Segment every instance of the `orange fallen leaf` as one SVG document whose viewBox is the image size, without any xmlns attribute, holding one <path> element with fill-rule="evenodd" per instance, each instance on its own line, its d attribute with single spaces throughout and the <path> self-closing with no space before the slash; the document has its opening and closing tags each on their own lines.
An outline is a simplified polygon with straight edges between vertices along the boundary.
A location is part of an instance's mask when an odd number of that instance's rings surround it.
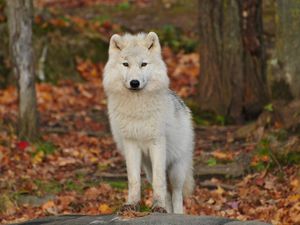
<svg viewBox="0 0 300 225">
<path fill-rule="evenodd" d="M 50 200 L 52 201 L 49 201 L 43 204 L 42 206 L 42 210 L 48 213 L 49 214 L 54 215 L 58 214 L 58 211 L 56 206 L 54 202 L 55 201 Z"/>
<path fill-rule="evenodd" d="M 110 206 L 104 203 L 102 204 L 100 204 L 98 208 L 99 213 L 104 214 L 108 214 L 112 213 L 113 210 L 110 208 Z"/>
<path fill-rule="evenodd" d="M 233 158 L 233 153 L 229 152 L 226 152 L 218 150 L 216 152 L 215 150 L 212 154 L 212 156 L 213 156 L 218 159 L 225 160 L 232 160 Z"/>
</svg>

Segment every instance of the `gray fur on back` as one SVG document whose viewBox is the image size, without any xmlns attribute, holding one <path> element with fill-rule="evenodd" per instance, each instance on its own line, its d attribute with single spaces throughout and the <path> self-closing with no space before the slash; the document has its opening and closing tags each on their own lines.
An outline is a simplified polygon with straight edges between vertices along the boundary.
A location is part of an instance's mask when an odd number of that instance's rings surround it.
<svg viewBox="0 0 300 225">
<path fill-rule="evenodd" d="M 177 93 L 171 90 L 169 90 L 169 94 L 170 94 L 174 103 L 174 104 L 176 111 L 178 111 L 183 110 L 188 111 L 188 109 L 184 102 L 184 101 L 176 94 Z"/>
</svg>

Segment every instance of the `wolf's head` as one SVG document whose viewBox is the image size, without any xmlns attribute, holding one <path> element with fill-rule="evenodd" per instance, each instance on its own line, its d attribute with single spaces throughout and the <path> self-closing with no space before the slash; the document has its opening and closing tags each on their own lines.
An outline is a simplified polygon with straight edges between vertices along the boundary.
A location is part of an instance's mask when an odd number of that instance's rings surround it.
<svg viewBox="0 0 300 225">
<path fill-rule="evenodd" d="M 152 92 L 167 89 L 169 85 L 169 78 L 168 78 L 165 64 L 162 59 L 161 54 L 161 49 L 158 36 L 153 32 L 147 33 L 149 34 L 141 33 L 136 35 L 126 34 L 122 36 L 115 34 L 110 38 L 109 53 L 109 58 L 104 71 L 104 79 L 103 81 L 105 92 L 121 92 L 125 91 L 138 92 Z"/>
</svg>

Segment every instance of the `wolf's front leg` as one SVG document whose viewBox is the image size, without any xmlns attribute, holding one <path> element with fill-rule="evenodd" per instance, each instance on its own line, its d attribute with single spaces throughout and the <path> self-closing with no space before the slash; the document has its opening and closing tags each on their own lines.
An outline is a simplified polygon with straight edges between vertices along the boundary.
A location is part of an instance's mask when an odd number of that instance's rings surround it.
<svg viewBox="0 0 300 225">
<path fill-rule="evenodd" d="M 166 204 L 166 193 L 167 195 L 166 189 L 167 185 L 166 184 L 166 141 L 164 137 L 160 137 L 159 140 L 155 141 L 149 148 L 152 165 L 153 175 L 152 179 L 153 193 L 154 191 L 153 197 L 153 201 L 154 211 L 165 212 L 167 211 L 165 210 Z"/>
<path fill-rule="evenodd" d="M 127 204 L 134 205 L 138 204 L 140 200 L 141 196 L 141 178 L 140 174 L 141 170 L 141 151 L 135 142 L 130 140 L 126 140 L 125 142 L 124 140 L 124 150 L 126 162 L 128 181 L 129 188 L 128 193 L 128 197 Z"/>
</svg>

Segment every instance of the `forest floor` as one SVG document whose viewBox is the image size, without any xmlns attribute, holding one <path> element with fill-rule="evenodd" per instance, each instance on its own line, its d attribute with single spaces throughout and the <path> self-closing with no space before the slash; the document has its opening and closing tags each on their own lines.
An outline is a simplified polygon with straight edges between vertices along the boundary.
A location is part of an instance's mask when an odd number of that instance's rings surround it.
<svg viewBox="0 0 300 225">
<path fill-rule="evenodd" d="M 61 214 L 107 214 L 115 212 L 125 202 L 127 194 L 126 170 L 124 160 L 117 150 L 110 133 L 106 110 L 106 101 L 101 82 L 104 63 L 86 59 L 76 59 L 75 68 L 81 79 L 81 82 L 65 79 L 52 83 L 41 82 L 36 85 L 41 139 L 34 143 L 18 139 L 16 126 L 17 122 L 17 90 L 13 85 L 0 90 L 0 223 L 4 224 L 23 221 L 39 217 Z M 198 115 L 194 115 L 195 133 L 195 149 L 194 160 L 196 184 L 194 193 L 185 200 L 186 213 L 196 215 L 213 215 L 246 220 L 250 219 L 270 222 L 275 225 L 292 225 L 300 223 L 300 181 L 299 164 L 279 161 L 272 153 L 270 143 L 261 135 L 261 130 L 257 130 L 258 139 L 246 138 L 241 133 L 241 126 L 226 125 L 227 121 L 221 116 L 208 120 Z M 68 1 L 64 0 L 38 0 L 38 7 L 66 7 L 71 16 L 58 18 L 36 17 L 34 21 L 42 26 L 67 27 L 74 22 L 79 31 L 84 27 L 92 27 L 104 35 L 114 31 L 115 25 L 123 16 L 122 12 L 132 10 L 125 1 L 85 0 Z M 168 37 L 172 48 L 164 47 L 163 52 L 171 80 L 171 88 L 190 104 L 190 99 L 195 93 L 200 67 L 198 53 L 185 53 L 178 50 L 178 40 L 174 41 L 175 34 L 171 32 L 174 36 Z M 76 4 L 91 7 L 95 3 L 119 4 L 121 12 L 111 24 L 101 17 L 101 25 L 88 23 L 88 17 L 83 20 L 78 17 L 80 10 Z M 143 194 L 142 211 L 149 211 L 151 206 L 152 192 L 151 186 L 143 178 Z M 147 7 L 150 1 L 141 0 L 135 1 L 141 9 Z M 143 23 L 137 24 L 135 30 L 142 29 L 144 24 L 150 19 L 146 16 Z M 0 22 L 5 19 L 0 9 Z M 164 1 L 167 7 L 174 1 Z M 189 24 L 186 29 L 193 29 L 194 24 Z M 124 19 L 122 26 L 130 27 Z M 174 18 L 171 13 L 166 19 Z M 91 14 L 81 13 L 83 17 Z M 270 111 L 271 105 L 265 108 Z M 283 136 L 287 134 L 278 132 Z"/>
<path fill-rule="evenodd" d="M 15 87 L 9 87 L 0 91 L 0 118 L 2 118 L 0 133 L 0 223 L 16 222 L 49 215 L 78 213 L 83 214 L 103 214 L 115 212 L 125 200 L 127 192 L 126 171 L 124 160 L 117 151 L 109 130 L 106 112 L 106 102 L 101 83 L 101 77 L 103 64 L 93 64 L 89 61 L 80 63 L 77 67 L 85 82 L 61 81 L 56 85 L 48 83 L 40 83 L 36 85 L 41 128 L 41 141 L 34 143 L 23 141 L 17 139 L 15 126 L 17 118 L 17 92 Z M 256 152 L 260 143 L 234 139 L 239 126 L 199 125 L 195 122 L 196 144 L 194 159 L 195 163 L 196 189 L 192 196 L 185 200 L 186 212 L 190 214 L 201 215 L 213 215 L 241 219 L 256 219 L 271 222 L 275 224 L 295 224 L 299 221 L 300 203 L 300 196 L 299 167 L 294 165 L 270 168 L 270 156 L 255 154 L 251 159 L 250 168 L 240 173 L 232 172 L 231 166 L 225 173 L 221 166 L 234 164 L 243 165 L 243 155 Z M 186 97 L 195 92 L 190 84 L 196 84 L 196 78 L 199 70 L 198 57 L 197 53 L 185 54 L 172 54 L 170 49 L 164 48 L 164 55 L 168 64 L 173 87 L 182 97 Z M 144 192 L 143 210 L 147 211 L 151 206 L 152 191 L 150 185 L 145 181 L 143 186 Z M 180 79 L 176 79 L 177 73 L 182 75 Z M 200 174 L 201 168 L 207 168 Z"/>
</svg>

